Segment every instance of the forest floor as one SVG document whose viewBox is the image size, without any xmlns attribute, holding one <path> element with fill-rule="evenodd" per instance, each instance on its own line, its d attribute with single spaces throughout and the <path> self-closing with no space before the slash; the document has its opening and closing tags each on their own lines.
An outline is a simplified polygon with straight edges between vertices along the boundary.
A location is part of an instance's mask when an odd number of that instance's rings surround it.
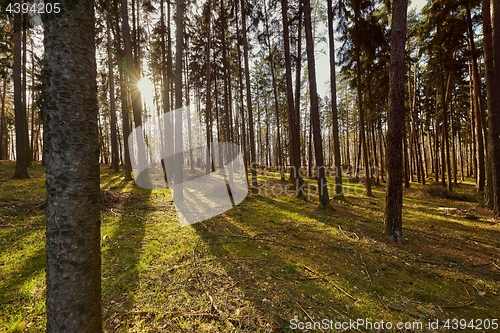
<svg viewBox="0 0 500 333">
<path fill-rule="evenodd" d="M 124 181 L 122 173 L 116 174 L 103 167 L 101 171 L 102 207 L 102 255 L 103 319 L 106 332 L 290 332 L 301 323 L 325 320 L 317 332 L 436 332 L 434 325 L 439 324 L 442 332 L 468 324 L 464 332 L 488 332 L 500 316 L 500 225 L 493 221 L 489 212 L 480 206 L 472 183 L 458 184 L 451 195 L 437 185 L 413 185 L 404 194 L 404 235 L 408 242 L 403 245 L 388 242 L 383 233 L 384 187 L 374 187 L 374 198 L 364 197 L 361 185 L 345 183 L 348 194 L 345 202 L 332 201 L 333 211 L 319 211 L 315 194 L 305 201 L 286 194 L 249 197 L 234 209 L 202 223 L 181 228 L 168 190 L 146 190 Z M 44 209 L 45 177 L 44 168 L 37 164 L 29 170 L 32 178 L 28 180 L 13 180 L 14 162 L 0 161 L 0 332 L 43 332 L 45 327 L 45 277 Z M 261 186 L 283 183 L 270 174 L 259 179 Z M 338 328 L 334 327 L 360 319 L 365 320 L 365 326 Z M 376 330 L 382 320 L 393 325 L 392 329 Z M 414 327 L 406 330 L 396 330 L 398 321 Z"/>
</svg>

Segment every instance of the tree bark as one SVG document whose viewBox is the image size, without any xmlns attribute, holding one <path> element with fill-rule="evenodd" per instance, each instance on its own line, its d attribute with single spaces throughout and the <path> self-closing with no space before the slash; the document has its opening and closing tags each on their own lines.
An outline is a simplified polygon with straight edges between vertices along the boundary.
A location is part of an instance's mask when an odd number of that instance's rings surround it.
<svg viewBox="0 0 500 333">
<path fill-rule="evenodd" d="M 403 168 L 402 161 L 402 147 L 403 133 L 401 130 L 405 124 L 404 113 L 405 115 L 404 106 L 405 99 L 404 92 L 405 70 L 405 50 L 407 6 L 408 0 L 394 0 L 393 6 L 390 59 L 390 81 L 388 127 L 387 165 L 389 174 L 388 179 L 385 215 L 385 231 L 386 235 L 391 241 L 404 242 L 402 226 L 402 185 L 403 177 L 402 172 Z"/>
<path fill-rule="evenodd" d="M 277 139 L 278 161 L 279 168 L 281 180 L 283 181 L 285 180 L 284 175 L 283 155 L 281 141 L 280 115 L 279 111 L 278 92 L 275 70 L 275 65 L 272 53 L 271 41 L 269 27 L 269 23 L 267 7 L 264 1 L 265 11 L 265 25 L 267 40 L 269 56 L 269 60 L 271 68 L 272 84 L 273 88 L 273 92 L 275 111 L 276 121 Z"/>
<path fill-rule="evenodd" d="M 310 4 L 310 0 L 303 0 L 304 18 L 304 23 L 306 38 L 306 45 L 308 65 L 308 73 L 310 93 L 310 114 L 312 126 L 316 167 L 316 175 L 318 178 L 318 190 L 320 205 L 321 208 L 326 209 L 331 208 L 328 192 L 324 162 L 322 142 L 320 123 L 318 100 L 316 77 L 313 39 L 312 34 L 311 9 Z M 312 165 L 312 160 L 308 162 Z"/>
<path fill-rule="evenodd" d="M 22 45 L 21 41 L 22 35 L 22 16 L 21 12 L 14 14 L 14 62 L 13 66 L 14 88 L 15 125 L 16 137 L 16 169 L 14 174 L 14 178 L 30 178 L 27 170 L 29 155 L 27 155 L 27 138 L 25 135 L 25 131 L 27 130 L 26 113 L 23 106 L 22 93 L 22 79 L 21 75 L 22 69 L 21 61 Z M 21 3 L 21 1 L 16 1 L 16 3 Z"/>
<path fill-rule="evenodd" d="M 110 32 L 111 16 L 108 10 L 107 16 L 108 22 L 107 22 L 108 64 L 109 89 L 110 103 L 110 115 L 111 149 L 111 166 L 115 172 L 119 172 L 119 155 L 118 151 L 117 126 L 115 94 L 114 70 L 112 52 L 111 34 Z"/>
<path fill-rule="evenodd" d="M 340 200 L 345 200 L 343 193 L 342 178 L 342 168 L 339 137 L 338 121 L 337 98 L 336 78 L 335 67 L 335 56 L 334 33 L 333 25 L 334 15 L 333 11 L 332 0 L 327 0 L 328 20 L 329 44 L 330 68 L 330 80 L 331 92 L 332 114 L 332 130 L 333 134 L 335 173 L 335 199 Z"/>
<path fill-rule="evenodd" d="M 45 120 L 46 144 L 46 181 L 47 197 L 46 216 L 47 222 L 46 241 L 47 263 L 46 269 L 47 291 L 47 332 L 102 332 L 101 299 L 100 204 L 99 175 L 99 149 L 97 121 L 98 113 L 96 80 L 94 0 L 80 0 L 76 6 L 72 6 L 67 2 L 61 2 L 61 11 L 64 15 L 56 16 L 45 23 L 45 63 L 47 83 L 45 87 L 46 101 Z"/>
<path fill-rule="evenodd" d="M 1 102 L 0 125 L 0 160 L 6 159 L 7 157 L 7 140 L 3 139 L 6 138 L 6 131 L 7 133 L 6 127 L 5 106 L 5 102 L 7 86 L 7 73 L 4 73 L 3 80 L 3 85 L 1 98 Z"/>
<path fill-rule="evenodd" d="M 23 126 L 25 147 L 26 161 L 28 167 L 32 166 L 31 150 L 29 142 L 29 138 L 27 110 L 27 33 L 28 27 L 27 14 L 22 14 L 22 77 L 22 107 L 24 115 L 24 122 L 25 122 Z"/>
<path fill-rule="evenodd" d="M 288 0 L 281 0 L 282 6 L 283 41 L 284 43 L 285 61 L 287 106 L 288 106 L 289 120 L 291 147 L 293 159 L 292 171 L 293 175 L 293 179 L 295 182 L 296 193 L 299 198 L 304 196 L 303 186 L 304 184 L 301 172 L 300 149 L 300 130 L 294 103 L 293 94 L 290 47 L 288 19 Z"/>
<path fill-rule="evenodd" d="M 357 43 L 355 47 L 356 69 L 356 80 L 358 99 L 359 125 L 360 141 L 363 150 L 362 155 L 365 172 L 367 196 L 373 196 L 371 188 L 371 175 L 369 162 L 368 157 L 367 144 L 365 126 L 365 114 L 363 106 L 362 93 L 362 80 L 361 75 L 362 75 L 360 54 L 361 52 L 359 43 Z M 357 0 L 354 5 L 355 20 L 357 39 L 361 39 L 361 30 L 359 22 L 361 14 L 360 11 L 360 4 Z"/>
<path fill-rule="evenodd" d="M 184 0 L 176 0 L 176 47 L 175 92 L 175 108 L 176 112 L 175 117 L 175 153 L 174 186 L 174 199 L 178 202 L 182 202 L 184 198 L 183 191 L 183 139 L 182 134 L 183 128 L 183 117 L 182 84 L 182 67 L 184 36 Z"/>
<path fill-rule="evenodd" d="M 243 52 L 245 75 L 246 96 L 247 104 L 247 110 L 249 130 L 250 146 L 250 156 L 251 182 L 252 194 L 258 194 L 257 178 L 255 144 L 254 127 L 252 109 L 252 100 L 250 82 L 250 73 L 249 62 L 247 33 L 246 16 L 247 16 L 245 4 L 245 0 L 240 1 L 241 6 L 242 20 L 242 34 Z"/>
<path fill-rule="evenodd" d="M 500 219 L 500 122 L 500 25 L 500 4 L 496 1 L 482 0 L 483 10 L 482 17 L 483 21 L 484 41 L 484 51 L 485 57 L 488 104 L 489 115 L 488 120 L 489 131 L 488 132 L 488 158 L 492 171 L 493 199 L 493 211 L 495 219 Z"/>
<path fill-rule="evenodd" d="M 484 109 L 483 102 L 481 95 L 481 86 L 478 69 L 476 50 L 473 31 L 470 7 L 470 3 L 466 5 L 467 23 L 467 27 L 471 54 L 470 58 L 471 60 L 472 78 L 474 93 L 474 106 L 476 124 L 477 128 L 476 129 L 477 155 L 477 160 L 479 175 L 476 185 L 479 192 L 483 192 L 485 185 L 485 149 L 484 145 L 482 113 Z"/>
<path fill-rule="evenodd" d="M 130 88 L 130 93 L 132 101 L 133 118 L 135 127 L 142 127 L 141 93 L 137 86 L 137 85 L 140 80 L 140 75 L 138 66 L 135 63 L 132 51 L 132 46 L 130 34 L 129 19 L 127 4 L 127 0 L 121 0 L 121 7 L 122 25 L 126 67 L 126 70 Z M 146 153 L 143 149 L 138 149 L 137 156 L 139 170 L 143 170 L 140 175 L 135 175 L 136 181 L 146 188 L 151 188 L 152 186 L 147 167 L 143 164 L 147 163 L 146 157 Z M 134 43 L 134 49 L 138 46 Z M 131 4 L 135 4 L 133 0 Z M 139 52 L 137 48 L 135 52 Z M 137 140 L 141 140 L 138 137 Z"/>
</svg>

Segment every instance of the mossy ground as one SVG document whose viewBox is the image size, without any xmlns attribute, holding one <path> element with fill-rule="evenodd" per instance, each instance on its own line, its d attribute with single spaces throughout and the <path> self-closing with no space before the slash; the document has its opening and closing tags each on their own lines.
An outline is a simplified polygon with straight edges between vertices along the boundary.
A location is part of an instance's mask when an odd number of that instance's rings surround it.
<svg viewBox="0 0 500 333">
<path fill-rule="evenodd" d="M 415 184 L 404 193 L 404 235 L 407 241 L 404 245 L 389 243 L 383 233 L 384 187 L 373 187 L 374 198 L 364 197 L 361 184 L 346 184 L 346 202 L 332 202 L 333 211 L 319 211 L 316 196 L 312 192 L 308 200 L 297 199 L 289 193 L 274 196 L 270 190 L 265 196 L 249 197 L 232 211 L 195 225 L 180 228 L 169 190 L 142 190 L 130 182 L 124 182 L 122 173 L 116 174 L 103 166 L 101 180 L 102 216 L 103 313 L 105 332 L 289 332 L 292 318 L 304 321 L 327 319 L 342 321 L 370 318 L 374 321 L 409 322 L 422 321 L 424 329 L 406 332 L 429 331 L 425 327 L 429 319 L 444 321 L 449 318 L 482 319 L 500 318 L 500 225 L 493 221 L 489 212 L 480 206 L 473 184 L 461 183 L 452 195 L 443 194 L 440 188 Z M 38 165 L 30 168 L 31 180 L 13 180 L 14 162 L 1 161 L 0 169 L 0 332 L 43 332 L 45 327 L 44 168 Z M 280 184 L 279 175 L 268 174 L 259 178 L 262 188 Z M 476 329 L 465 329 L 471 332 L 482 332 Z"/>
</svg>

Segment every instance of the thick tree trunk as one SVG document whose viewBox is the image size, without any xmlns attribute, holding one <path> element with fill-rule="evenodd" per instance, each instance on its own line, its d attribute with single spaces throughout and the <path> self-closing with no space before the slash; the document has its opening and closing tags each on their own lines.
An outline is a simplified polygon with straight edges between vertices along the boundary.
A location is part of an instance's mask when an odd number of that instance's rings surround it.
<svg viewBox="0 0 500 333">
<path fill-rule="evenodd" d="M 65 15 L 55 17 L 45 23 L 45 61 L 47 81 L 46 90 L 45 128 L 47 143 L 46 152 L 47 178 L 46 182 L 47 196 L 46 218 L 47 222 L 46 242 L 47 260 L 46 272 L 47 286 L 47 332 L 83 332 L 96 333 L 102 331 L 101 300 L 100 204 L 99 175 L 97 127 L 98 108 L 97 104 L 94 13 L 94 0 L 82 0 L 71 9 L 66 1 L 61 3 L 61 10 Z"/>
<path fill-rule="evenodd" d="M 26 146 L 28 145 L 27 138 L 25 135 L 25 131 L 27 130 L 26 113 L 23 106 L 22 93 L 22 79 L 21 75 L 22 69 L 21 60 L 22 42 L 21 44 L 22 32 L 22 16 L 20 12 L 14 15 L 14 62 L 13 66 L 14 88 L 15 127 L 16 133 L 16 169 L 14 174 L 14 178 L 30 178 L 27 170 L 29 155 L 26 154 L 27 150 Z M 21 1 L 16 1 L 16 3 L 21 3 Z"/>
<path fill-rule="evenodd" d="M 403 168 L 402 161 L 402 142 L 403 138 L 401 129 L 404 125 L 404 105 L 405 99 L 404 92 L 405 70 L 405 50 L 406 32 L 407 0 L 394 0 L 393 7 L 391 42 L 390 82 L 388 126 L 388 134 L 387 163 L 389 175 L 388 180 L 385 215 L 385 232 L 387 237 L 393 241 L 404 242 L 402 227 L 402 172 Z"/>
</svg>

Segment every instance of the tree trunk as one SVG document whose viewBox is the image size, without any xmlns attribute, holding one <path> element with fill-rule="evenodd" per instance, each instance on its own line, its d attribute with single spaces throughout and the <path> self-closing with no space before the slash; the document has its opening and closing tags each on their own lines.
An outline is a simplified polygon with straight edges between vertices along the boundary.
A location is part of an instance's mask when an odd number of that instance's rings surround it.
<svg viewBox="0 0 500 333">
<path fill-rule="evenodd" d="M 23 126 L 24 134 L 24 138 L 26 154 L 26 162 L 28 167 L 32 167 L 31 149 L 29 143 L 29 138 L 27 112 L 27 33 L 28 27 L 27 14 L 22 14 L 22 31 L 23 29 L 22 38 L 22 106 L 24 115 L 24 119 L 25 123 Z"/>
<path fill-rule="evenodd" d="M 28 143 L 25 135 L 26 125 L 26 113 L 23 106 L 22 93 L 22 79 L 21 74 L 22 70 L 21 57 L 22 45 L 21 41 L 22 35 L 22 17 L 21 12 L 14 14 L 14 63 L 13 67 L 14 87 L 15 126 L 16 134 L 16 169 L 14 174 L 14 178 L 30 178 L 27 170 L 29 155 L 26 154 L 27 150 L 26 147 Z M 16 3 L 21 3 L 21 1 L 16 1 Z"/>
<path fill-rule="evenodd" d="M 488 134 L 488 158 L 492 172 L 493 202 L 493 210 L 495 219 L 500 219 L 500 142 L 498 138 L 500 137 L 500 65 L 500 26 L 500 4 L 496 1 L 482 0 L 483 10 L 482 17 L 483 21 L 485 62 L 486 68 L 486 75 L 489 117 L 488 122 L 489 129 Z"/>
<path fill-rule="evenodd" d="M 247 112 L 249 125 L 250 147 L 250 166 L 252 179 L 251 186 L 253 195 L 258 193 L 257 178 L 256 162 L 254 129 L 252 103 L 251 89 L 250 84 L 251 76 L 250 78 L 249 58 L 248 51 L 247 30 L 246 19 L 247 13 L 245 5 L 245 0 L 240 1 L 241 6 L 242 20 L 242 33 L 243 53 L 245 73 L 246 98 L 247 100 Z"/>
<path fill-rule="evenodd" d="M 405 115 L 404 105 L 405 99 L 404 92 L 405 70 L 405 50 L 406 32 L 407 0 L 394 0 L 393 7 L 391 40 L 390 81 L 388 125 L 388 134 L 387 165 L 389 174 L 388 179 L 385 215 L 385 231 L 386 235 L 391 241 L 404 242 L 402 227 L 402 172 L 403 168 L 402 161 L 402 146 L 403 134 L 401 130 L 405 125 L 404 113 Z"/>
<path fill-rule="evenodd" d="M 130 35 L 130 29 L 128 19 L 129 19 L 127 5 L 127 0 L 121 0 L 121 9 L 122 23 L 125 58 L 126 66 L 125 66 L 128 76 L 130 87 L 130 93 L 132 101 L 133 116 L 135 128 L 142 127 L 141 93 L 137 86 L 137 85 L 140 80 L 140 76 L 139 69 L 136 65 L 133 57 L 131 40 Z M 136 182 L 145 188 L 151 188 L 152 186 L 147 167 L 146 151 L 142 149 L 138 149 L 137 153 L 138 167 L 139 170 L 144 170 L 139 174 L 135 176 Z M 137 47 L 136 42 L 133 47 Z M 133 0 L 131 4 L 135 4 Z M 142 139 L 137 138 L 138 141 Z"/>
<path fill-rule="evenodd" d="M 285 180 L 284 175 L 284 170 L 283 155 L 281 141 L 280 115 L 279 111 L 278 92 L 275 70 L 275 65 L 272 53 L 271 41 L 269 27 L 267 7 L 266 3 L 264 1 L 265 13 L 265 25 L 267 40 L 269 56 L 269 60 L 271 68 L 272 84 L 273 88 L 273 92 L 275 111 L 276 121 L 277 139 L 278 159 L 278 163 L 281 179 L 283 181 Z"/>
<path fill-rule="evenodd" d="M 248 167 L 247 148 L 246 123 L 245 111 L 243 106 L 244 102 L 243 93 L 243 76 L 242 69 L 241 54 L 240 41 L 238 38 L 236 47 L 237 47 L 238 74 L 239 94 L 239 105 L 241 120 L 241 141 L 244 164 L 245 172 L 245 177 L 248 185 L 249 182 L 248 175 Z M 236 22 L 238 22 L 238 6 L 239 2 L 235 0 L 236 14 Z M 236 24 L 236 28 L 237 36 L 240 36 L 239 24 Z"/>
<path fill-rule="evenodd" d="M 97 120 L 98 114 L 96 76 L 94 13 L 94 0 L 80 0 L 78 5 L 71 8 L 67 2 L 61 2 L 61 11 L 67 13 L 62 16 L 57 16 L 45 22 L 45 61 L 47 81 L 45 92 L 46 97 L 45 128 L 47 143 L 46 152 L 47 177 L 46 184 L 47 194 L 46 217 L 47 221 L 46 242 L 47 262 L 46 270 L 47 292 L 47 332 L 102 332 L 101 297 L 100 205 Z"/>
<path fill-rule="evenodd" d="M 112 52 L 111 35 L 110 31 L 111 17 L 108 10 L 107 16 L 108 22 L 107 22 L 108 64 L 109 89 L 110 103 L 110 111 L 111 153 L 111 163 L 112 167 L 115 172 L 119 172 L 119 155 L 118 150 L 117 127 L 116 111 L 115 94 L 114 71 Z"/>
<path fill-rule="evenodd" d="M 0 160 L 6 159 L 7 157 L 6 150 L 7 152 L 7 140 L 3 140 L 6 136 L 7 129 L 6 128 L 5 105 L 6 92 L 7 88 L 7 73 L 4 73 L 3 80 L 3 85 L 1 98 L 1 102 L 0 125 Z"/>
<path fill-rule="evenodd" d="M 334 34 L 333 24 L 334 16 L 332 2 L 332 0 L 327 0 L 328 12 L 328 21 L 329 43 L 330 67 L 331 102 L 332 104 L 332 127 L 334 148 L 335 177 L 335 199 L 341 200 L 345 200 L 343 193 L 342 178 L 342 168 L 339 137 L 338 121 L 337 98 L 336 78 L 335 67 L 335 57 Z"/>
<path fill-rule="evenodd" d="M 183 139 L 182 135 L 183 129 L 183 117 L 182 84 L 183 53 L 184 33 L 184 0 L 176 0 L 176 47 L 175 92 L 175 143 L 175 153 L 174 186 L 174 200 L 181 203 L 184 199 L 183 190 Z"/>
<path fill-rule="evenodd" d="M 325 171 L 322 142 L 320 123 L 318 100 L 316 81 L 314 50 L 314 46 L 312 34 L 311 9 L 310 4 L 310 0 L 303 0 L 304 19 L 304 23 L 306 38 L 306 49 L 308 64 L 308 73 L 310 93 L 310 114 L 312 126 L 315 157 L 316 161 L 316 175 L 318 178 L 318 189 L 320 205 L 321 208 L 326 209 L 331 208 L 329 200 L 328 190 Z M 312 160 L 308 162 L 312 165 Z"/>
<path fill-rule="evenodd" d="M 293 160 L 292 171 L 295 184 L 296 192 L 298 197 L 304 197 L 303 185 L 304 185 L 301 173 L 300 148 L 300 133 L 299 122 L 297 118 L 297 114 L 298 110 L 295 110 L 293 95 L 290 48 L 288 18 L 288 0 L 281 0 L 282 6 L 283 39 L 284 43 L 285 60 L 287 99 L 287 103 L 289 115 L 290 136 Z"/>
<path fill-rule="evenodd" d="M 371 180 L 370 165 L 369 165 L 366 135 L 365 128 L 365 114 L 363 106 L 362 95 L 362 75 L 360 55 L 360 45 L 357 44 L 355 47 L 356 69 L 356 78 L 357 86 L 358 102 L 360 142 L 363 152 L 363 161 L 365 172 L 367 196 L 373 196 L 371 188 Z M 356 30 L 357 38 L 361 38 L 361 30 L 359 22 L 361 13 L 360 12 L 360 4 L 357 0 L 354 6 Z"/>
<path fill-rule="evenodd" d="M 467 26 L 471 56 L 470 55 L 472 76 L 471 78 L 473 83 L 474 109 L 473 107 L 476 124 L 476 131 L 477 153 L 477 160 L 479 175 L 476 185 L 478 191 L 483 193 L 485 184 L 485 163 L 483 133 L 483 127 L 481 114 L 482 114 L 484 108 L 482 104 L 480 81 L 477 64 L 477 58 L 470 10 L 470 4 L 466 4 L 467 22 Z"/>
</svg>

